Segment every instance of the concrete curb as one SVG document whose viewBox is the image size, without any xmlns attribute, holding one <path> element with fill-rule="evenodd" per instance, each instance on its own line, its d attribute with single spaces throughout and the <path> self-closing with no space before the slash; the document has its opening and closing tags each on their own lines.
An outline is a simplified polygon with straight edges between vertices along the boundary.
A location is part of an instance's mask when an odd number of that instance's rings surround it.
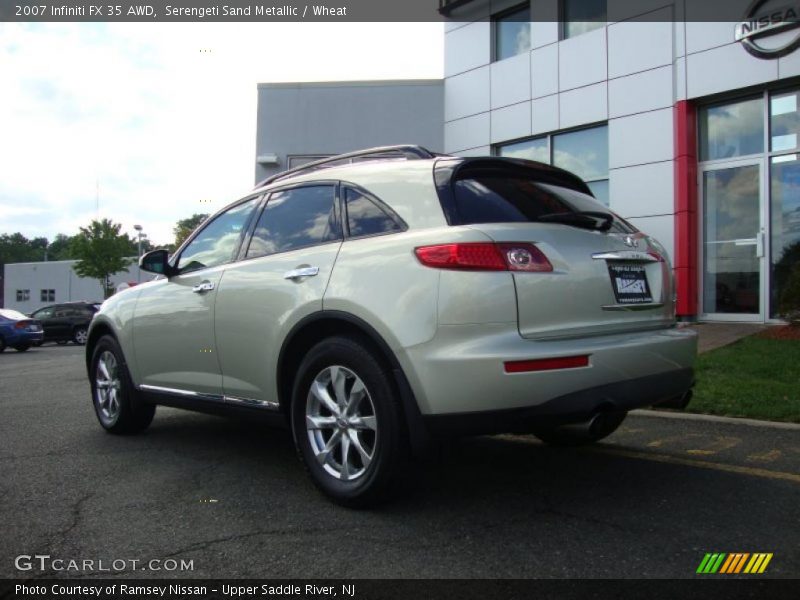
<svg viewBox="0 0 800 600">
<path fill-rule="evenodd" d="M 683 413 L 660 411 L 644 409 L 632 410 L 630 414 L 640 416 L 673 419 L 696 421 L 700 421 L 757 427 L 800 431 L 800 424 L 795 423 L 775 422 L 744 418 L 728 417 L 712 415 L 691 413 Z"/>
</svg>

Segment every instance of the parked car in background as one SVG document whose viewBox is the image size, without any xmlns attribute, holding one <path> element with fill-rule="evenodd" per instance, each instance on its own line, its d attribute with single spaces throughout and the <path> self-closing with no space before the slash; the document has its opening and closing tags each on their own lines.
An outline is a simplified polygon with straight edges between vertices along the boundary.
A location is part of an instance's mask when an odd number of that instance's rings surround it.
<svg viewBox="0 0 800 600">
<path fill-rule="evenodd" d="M 324 160 L 273 176 L 250 193 L 206 220 L 170 258 L 164 249 L 143 255 L 139 267 L 162 277 L 109 297 L 93 320 L 85 353 L 95 413 L 102 427 L 113 433 L 135 433 L 150 425 L 157 403 L 203 411 L 270 416 L 292 428 L 296 448 L 315 484 L 339 503 L 362 506 L 378 500 L 392 489 L 409 453 L 422 452 L 431 436 L 512 432 L 534 434 L 552 445 L 595 442 L 613 433 L 631 409 L 666 402 L 683 407 L 690 399 L 697 333 L 676 326 L 672 270 L 663 246 L 602 205 L 578 176 L 545 164 L 501 157 L 467 158 L 436 155 L 416 146 L 374 149 Z"/>
<path fill-rule="evenodd" d="M 100 304 L 89 302 L 71 302 L 48 306 L 35 311 L 31 316 L 42 324 L 44 332 L 43 342 L 54 341 L 61 344 L 65 344 L 70 341 L 81 345 L 86 343 L 88 327 L 94 315 L 98 311 Z"/>
<path fill-rule="evenodd" d="M 23 352 L 27 350 L 33 345 L 40 344 L 43 338 L 43 333 L 41 324 L 37 321 L 19 312 L 8 309 L 0 309 L 0 352 L 2 352 L 8 347 L 12 347 L 18 351 Z"/>
</svg>

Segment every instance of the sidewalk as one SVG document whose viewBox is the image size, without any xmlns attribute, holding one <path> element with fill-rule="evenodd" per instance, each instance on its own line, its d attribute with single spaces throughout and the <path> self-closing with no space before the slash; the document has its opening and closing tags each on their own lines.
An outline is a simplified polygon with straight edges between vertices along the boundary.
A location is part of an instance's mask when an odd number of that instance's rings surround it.
<svg viewBox="0 0 800 600">
<path fill-rule="evenodd" d="M 757 333 L 769 327 L 770 325 L 745 323 L 698 323 L 690 327 L 698 332 L 699 352 L 702 353 L 730 344 L 740 339 Z"/>
</svg>

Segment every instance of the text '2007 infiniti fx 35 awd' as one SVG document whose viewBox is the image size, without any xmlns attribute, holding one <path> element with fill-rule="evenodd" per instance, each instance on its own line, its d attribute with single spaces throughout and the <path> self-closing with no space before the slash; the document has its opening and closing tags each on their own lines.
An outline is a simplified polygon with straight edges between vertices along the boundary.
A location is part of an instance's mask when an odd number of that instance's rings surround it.
<svg viewBox="0 0 800 600">
<path fill-rule="evenodd" d="M 614 432 L 630 409 L 661 403 L 686 404 L 693 381 L 696 333 L 675 325 L 672 271 L 663 247 L 595 200 L 586 184 L 574 175 L 545 164 L 506 158 L 463 158 L 437 155 L 415 145 L 367 150 L 320 161 L 272 177 L 206 221 L 171 257 L 162 249 L 142 256 L 140 267 L 161 276 L 107 299 L 90 326 L 86 355 L 95 411 L 102 426 L 111 433 L 134 433 L 149 426 L 158 403 L 209 412 L 264 416 L 290 425 L 299 454 L 316 486 L 336 501 L 353 506 L 371 504 L 387 495 L 406 461 L 436 436 L 506 432 L 531 433 L 552 444 L 594 442 Z"/>
</svg>

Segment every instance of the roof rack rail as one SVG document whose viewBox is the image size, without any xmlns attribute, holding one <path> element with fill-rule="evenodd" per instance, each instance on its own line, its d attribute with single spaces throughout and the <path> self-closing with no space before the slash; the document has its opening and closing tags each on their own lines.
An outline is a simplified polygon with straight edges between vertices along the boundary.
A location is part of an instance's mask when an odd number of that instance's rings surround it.
<svg viewBox="0 0 800 600">
<path fill-rule="evenodd" d="M 333 167 L 340 163 L 350 164 L 360 158 L 367 159 L 371 158 L 380 159 L 403 158 L 407 160 L 419 160 L 430 159 L 444 155 L 432 152 L 419 145 L 395 145 L 377 147 L 341 154 L 311 162 L 270 176 L 258 183 L 256 189 L 284 178 L 293 176 L 304 172 Z"/>
</svg>

